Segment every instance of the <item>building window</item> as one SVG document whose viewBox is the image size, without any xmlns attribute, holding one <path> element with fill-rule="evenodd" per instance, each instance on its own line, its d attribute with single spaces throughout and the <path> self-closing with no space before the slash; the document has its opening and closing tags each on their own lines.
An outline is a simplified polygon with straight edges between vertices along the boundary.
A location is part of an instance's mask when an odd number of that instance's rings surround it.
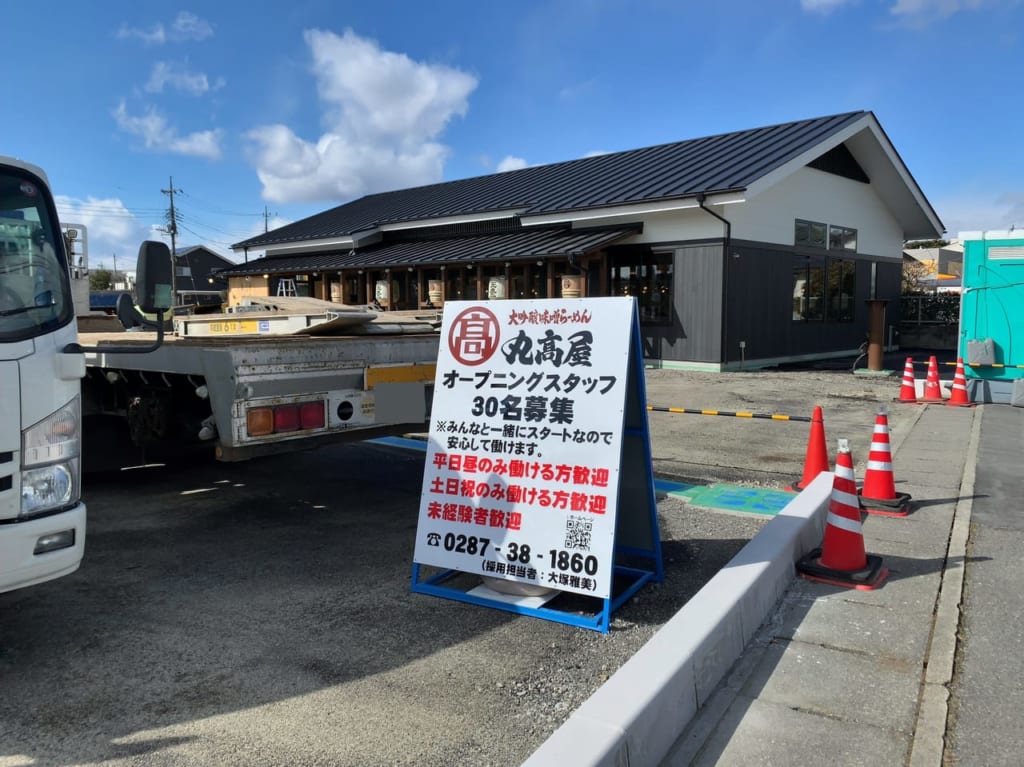
<svg viewBox="0 0 1024 767">
<path fill-rule="evenodd" d="M 798 256 L 794 259 L 792 289 L 792 320 L 797 321 L 817 321 L 850 322 L 854 321 L 854 303 L 856 279 L 856 262 L 850 259 Z"/>
<path fill-rule="evenodd" d="M 670 324 L 673 316 L 673 253 L 638 252 L 617 254 L 610 258 L 610 274 L 609 283 L 612 296 L 632 296 L 637 299 L 640 321 L 645 324 Z"/>
<path fill-rule="evenodd" d="M 792 320 L 797 321 L 819 321 L 824 319 L 824 282 L 825 272 L 823 260 L 818 258 L 796 257 L 793 268 L 792 297 Z"/>
<path fill-rule="evenodd" d="M 832 258 L 829 263 L 828 270 L 828 294 L 829 298 L 827 310 L 828 319 L 841 322 L 852 322 L 854 318 L 854 304 L 856 265 L 854 261 Z"/>
<path fill-rule="evenodd" d="M 797 219 L 795 222 L 795 244 L 797 245 L 820 248 L 825 248 L 826 244 L 826 233 L 828 228 L 826 224 Z"/>
<path fill-rule="evenodd" d="M 857 247 L 857 229 L 831 225 L 829 227 L 829 244 L 828 246 L 830 250 L 841 250 L 856 251 Z"/>
</svg>

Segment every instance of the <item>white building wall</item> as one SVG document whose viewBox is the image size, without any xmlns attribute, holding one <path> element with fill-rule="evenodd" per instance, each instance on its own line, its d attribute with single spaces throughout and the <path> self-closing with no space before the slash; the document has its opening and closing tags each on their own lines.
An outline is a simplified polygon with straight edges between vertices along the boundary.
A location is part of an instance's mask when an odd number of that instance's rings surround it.
<svg viewBox="0 0 1024 767">
<path fill-rule="evenodd" d="M 794 245 L 794 222 L 796 218 L 857 229 L 858 236 L 857 253 L 889 258 L 897 262 L 902 262 L 903 232 L 897 221 L 875 193 L 871 185 L 846 179 L 836 175 L 808 168 L 803 168 L 764 192 L 741 204 L 723 206 L 719 211 L 733 223 L 732 234 L 733 238 L 770 242 L 790 246 Z"/>
<path fill-rule="evenodd" d="M 651 213 L 639 216 L 598 218 L 587 219 L 581 226 L 589 227 L 619 225 L 639 222 L 643 222 L 643 232 L 633 237 L 622 240 L 619 244 L 643 244 L 674 243 L 700 239 L 719 239 L 724 237 L 725 225 L 710 214 L 694 207 L 674 211 Z M 739 206 L 729 205 L 727 211 Z"/>
<path fill-rule="evenodd" d="M 870 185 L 812 169 L 803 168 L 764 192 L 743 202 L 712 207 L 716 212 L 732 223 L 732 238 L 777 244 L 789 247 L 794 246 L 794 225 L 796 218 L 857 229 L 858 238 L 857 253 L 901 261 L 905 233 Z M 644 233 L 623 242 L 651 244 L 722 238 L 725 224 L 699 208 L 691 207 L 679 210 L 638 215 L 587 219 L 584 226 L 617 225 L 639 221 L 644 223 Z"/>
</svg>

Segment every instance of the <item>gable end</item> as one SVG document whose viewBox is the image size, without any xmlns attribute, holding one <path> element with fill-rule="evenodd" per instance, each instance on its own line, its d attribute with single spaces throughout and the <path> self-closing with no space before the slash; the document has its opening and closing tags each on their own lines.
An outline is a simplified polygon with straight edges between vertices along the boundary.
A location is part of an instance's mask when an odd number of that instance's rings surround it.
<svg viewBox="0 0 1024 767">
<path fill-rule="evenodd" d="M 870 179 L 856 159 L 844 143 L 839 145 L 807 164 L 808 167 L 864 183 L 870 183 Z"/>
</svg>

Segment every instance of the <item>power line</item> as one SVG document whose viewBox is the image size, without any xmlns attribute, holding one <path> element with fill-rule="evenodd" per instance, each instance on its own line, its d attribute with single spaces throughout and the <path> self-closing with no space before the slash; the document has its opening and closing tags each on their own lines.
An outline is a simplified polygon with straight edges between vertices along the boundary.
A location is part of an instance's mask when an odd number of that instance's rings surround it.
<svg viewBox="0 0 1024 767">
<path fill-rule="evenodd" d="M 179 228 L 192 234 L 201 240 L 211 243 L 224 246 L 229 248 L 235 243 L 226 242 L 214 239 L 200 234 L 194 231 L 183 224 Z"/>
<path fill-rule="evenodd" d="M 245 217 L 252 217 L 264 215 L 260 213 L 244 213 L 217 208 L 215 205 L 195 196 L 195 195 L 182 193 L 191 199 L 196 201 L 210 209 L 211 212 L 227 215 Z"/>
<path fill-rule="evenodd" d="M 114 208 L 98 205 L 63 205 L 58 203 L 56 208 L 74 213 L 80 213 L 92 215 L 98 217 L 123 218 L 130 218 L 140 216 L 150 216 L 162 214 L 165 209 L 154 208 L 150 209 L 132 208 Z"/>
<path fill-rule="evenodd" d="M 209 224 L 201 220 L 190 214 L 183 213 L 179 206 L 178 213 L 179 222 L 183 221 L 187 221 L 196 226 L 210 229 L 224 235 L 241 239 L 251 236 L 251 232 L 230 232 Z"/>
</svg>

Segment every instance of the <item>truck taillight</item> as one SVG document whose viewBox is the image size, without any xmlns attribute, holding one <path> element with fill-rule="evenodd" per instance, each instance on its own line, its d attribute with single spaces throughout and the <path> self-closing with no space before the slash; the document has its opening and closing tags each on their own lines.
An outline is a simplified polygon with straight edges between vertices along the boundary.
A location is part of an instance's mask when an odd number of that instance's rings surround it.
<svg viewBox="0 0 1024 767">
<path fill-rule="evenodd" d="M 251 408 L 247 412 L 247 432 L 250 437 L 259 437 L 275 434 L 319 429 L 325 427 L 325 407 L 323 401 L 310 402 Z"/>
<path fill-rule="evenodd" d="M 299 407 L 296 405 L 277 406 L 274 410 L 274 432 L 287 432 L 298 431 L 300 427 L 300 422 Z"/>
<path fill-rule="evenodd" d="M 263 407 L 259 408 L 252 408 L 247 411 L 247 434 L 252 437 L 261 436 L 265 436 L 273 433 L 274 415 L 272 407 Z"/>
<path fill-rule="evenodd" d="M 300 406 L 300 428 L 304 430 L 322 428 L 325 424 L 325 410 L 323 401 L 305 403 Z"/>
</svg>

